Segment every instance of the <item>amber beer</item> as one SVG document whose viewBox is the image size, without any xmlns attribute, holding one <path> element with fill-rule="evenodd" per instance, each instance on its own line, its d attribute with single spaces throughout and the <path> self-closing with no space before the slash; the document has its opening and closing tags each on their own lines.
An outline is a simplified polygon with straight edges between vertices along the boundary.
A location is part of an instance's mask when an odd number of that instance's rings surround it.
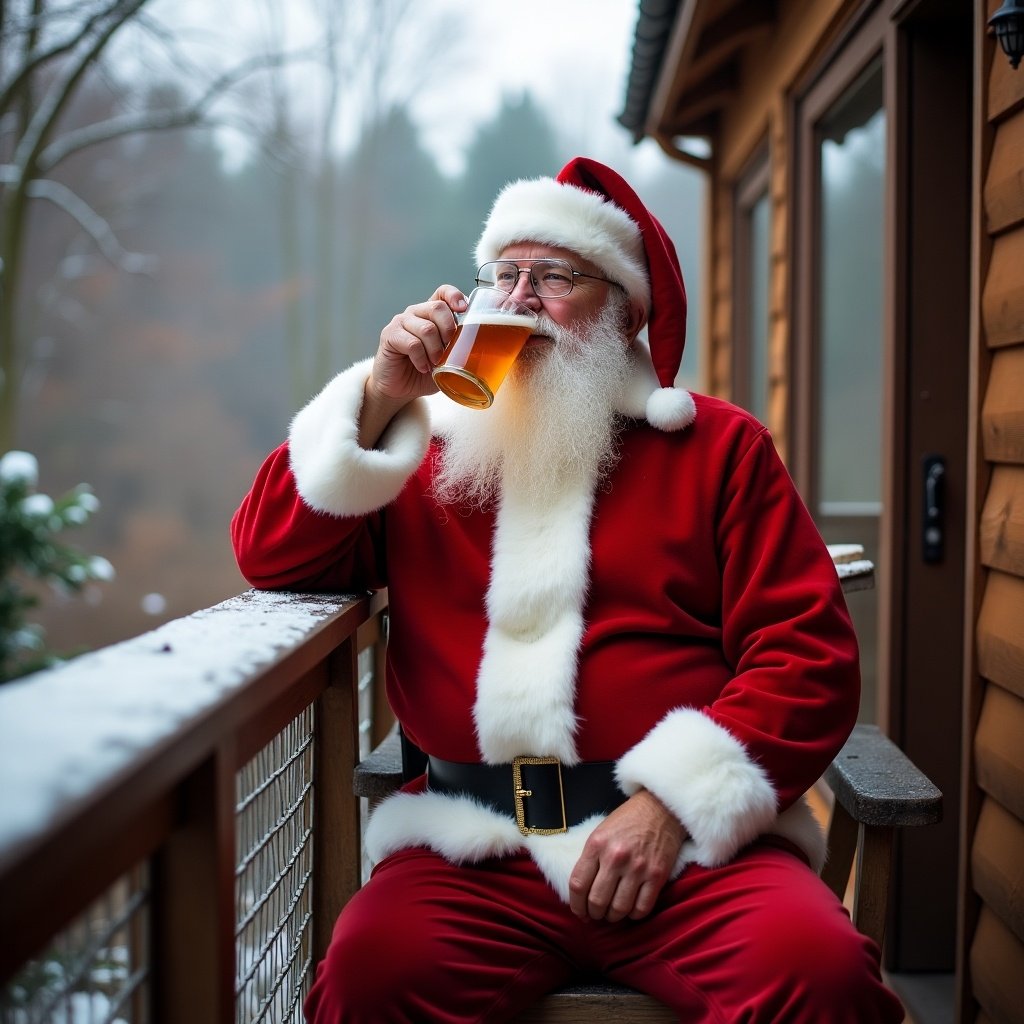
<svg viewBox="0 0 1024 1024">
<path fill-rule="evenodd" d="M 496 392 L 536 326 L 537 319 L 534 314 L 499 310 L 475 310 L 471 308 L 464 316 L 442 361 L 433 371 L 433 378 L 439 389 L 455 402 L 474 408 L 486 408 L 491 405 Z"/>
</svg>

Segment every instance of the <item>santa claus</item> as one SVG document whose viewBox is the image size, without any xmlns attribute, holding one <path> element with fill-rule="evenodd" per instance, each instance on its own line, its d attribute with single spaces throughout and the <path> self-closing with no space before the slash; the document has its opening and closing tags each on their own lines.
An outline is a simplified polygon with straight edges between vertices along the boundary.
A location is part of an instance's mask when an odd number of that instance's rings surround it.
<svg viewBox="0 0 1024 1024">
<path fill-rule="evenodd" d="M 383 329 L 375 356 L 338 375 L 295 417 L 287 442 L 269 456 L 231 525 L 239 566 L 255 587 L 390 589 L 387 695 L 407 738 L 427 755 L 427 771 L 374 811 L 366 835 L 376 872 L 343 913 L 307 1004 L 310 1019 L 320 1021 L 501 1021 L 576 973 L 601 972 L 650 992 L 690 1021 L 898 1021 L 903 1011 L 878 978 L 877 949 L 859 935 L 816 873 L 824 857 L 822 834 L 803 798 L 853 728 L 859 697 L 857 645 L 832 562 L 763 425 L 734 406 L 675 387 L 685 336 L 686 294 L 672 241 L 629 185 L 609 167 L 578 157 L 555 177 L 512 182 L 498 195 L 475 250 L 478 266 L 501 260 L 508 289 L 538 313 L 538 326 L 489 410 L 464 409 L 436 392 L 430 373 L 453 335 L 467 296 L 449 284 L 400 313 Z"/>
</svg>

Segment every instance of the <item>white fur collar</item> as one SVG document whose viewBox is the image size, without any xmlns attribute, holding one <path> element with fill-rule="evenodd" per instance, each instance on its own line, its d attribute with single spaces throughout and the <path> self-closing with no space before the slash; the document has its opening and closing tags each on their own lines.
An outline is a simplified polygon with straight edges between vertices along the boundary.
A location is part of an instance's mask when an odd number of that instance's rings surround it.
<svg viewBox="0 0 1024 1024">
<path fill-rule="evenodd" d="M 552 488 L 544 506 L 533 504 L 505 481 L 497 514 L 491 561 L 492 575 L 487 595 L 488 627 L 479 671 L 474 712 L 479 749 L 485 762 L 504 763 L 519 755 L 556 756 L 569 765 L 579 761 L 575 744 L 575 684 L 578 652 L 584 629 L 583 611 L 589 579 L 590 555 L 589 535 L 596 477 L 589 473 Z"/>
</svg>

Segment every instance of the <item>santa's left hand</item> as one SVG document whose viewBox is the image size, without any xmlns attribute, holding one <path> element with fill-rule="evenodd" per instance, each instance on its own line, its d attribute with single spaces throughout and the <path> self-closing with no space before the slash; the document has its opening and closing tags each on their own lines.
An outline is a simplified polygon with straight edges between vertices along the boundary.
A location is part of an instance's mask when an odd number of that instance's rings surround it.
<svg viewBox="0 0 1024 1024">
<path fill-rule="evenodd" d="M 662 888 L 669 877 L 686 836 L 686 831 L 676 817 L 651 792 L 640 790 L 609 815 L 591 834 L 569 878 L 570 910 L 580 918 L 616 922 L 625 918 L 640 919 L 650 913 Z"/>
</svg>

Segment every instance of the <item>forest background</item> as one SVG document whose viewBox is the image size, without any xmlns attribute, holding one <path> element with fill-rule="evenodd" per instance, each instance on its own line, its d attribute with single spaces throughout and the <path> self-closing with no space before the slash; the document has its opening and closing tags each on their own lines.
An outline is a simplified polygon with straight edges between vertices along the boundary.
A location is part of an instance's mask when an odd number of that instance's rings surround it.
<svg viewBox="0 0 1024 1024">
<path fill-rule="evenodd" d="M 103 18 L 122 20 L 88 61 L 45 141 L 94 136 L 49 168 L 24 215 L 14 285 L 0 295 L 8 310 L 2 400 L 6 434 L 0 446 L 33 452 L 40 465 L 39 489 L 56 495 L 87 481 L 101 508 L 69 541 L 112 562 L 117 577 L 75 593 L 48 589 L 36 614 L 51 649 L 68 653 L 113 643 L 244 590 L 228 541 L 228 522 L 264 456 L 285 437 L 291 415 L 336 372 L 375 350 L 381 327 L 399 310 L 445 282 L 471 287 L 473 246 L 494 195 L 507 180 L 553 173 L 581 151 L 613 164 L 630 179 L 676 240 L 692 303 L 683 379 L 697 383 L 702 182 L 697 173 L 637 145 L 614 122 L 623 102 L 637 6 L 624 0 L 566 0 L 558 15 L 599 30 L 582 42 L 554 23 L 547 5 L 516 7 L 526 24 L 532 82 L 506 69 L 509 13 L 469 3 L 393 0 L 255 0 L 245 5 L 129 0 L 0 0 L 0 86 L 26 70 L 26 31 L 37 26 L 37 50 L 69 40 L 68 51 L 32 69 L 30 93 L 0 92 L 0 167 L 15 167 L 28 124 Z M 0 177 L 0 238 L 10 234 L 14 172 Z"/>
</svg>

